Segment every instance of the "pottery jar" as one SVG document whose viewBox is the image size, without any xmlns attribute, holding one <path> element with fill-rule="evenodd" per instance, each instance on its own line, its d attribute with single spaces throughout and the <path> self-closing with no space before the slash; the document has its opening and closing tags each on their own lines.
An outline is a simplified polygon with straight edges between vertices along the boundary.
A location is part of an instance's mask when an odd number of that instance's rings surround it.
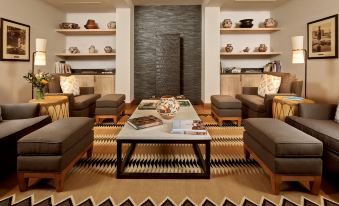
<svg viewBox="0 0 339 206">
<path fill-rule="evenodd" d="M 225 51 L 229 53 L 233 51 L 233 47 L 232 44 L 227 44 L 225 48 Z"/>
<path fill-rule="evenodd" d="M 259 48 L 258 49 L 259 52 L 266 52 L 267 50 L 267 46 L 264 44 L 260 44 Z"/>
<path fill-rule="evenodd" d="M 94 45 L 91 45 L 89 48 L 89 53 L 96 53 L 96 50 Z"/>
<path fill-rule="evenodd" d="M 178 111 L 180 107 L 180 105 L 178 101 L 176 100 L 174 96 L 166 95 L 167 96 L 162 96 L 158 104 L 156 109 L 158 113 L 159 113 L 161 117 L 167 120 L 174 118 L 175 115 Z"/>
<path fill-rule="evenodd" d="M 232 23 L 231 19 L 224 19 L 222 23 L 222 27 L 225 28 L 231 28 L 232 27 Z"/>
</svg>

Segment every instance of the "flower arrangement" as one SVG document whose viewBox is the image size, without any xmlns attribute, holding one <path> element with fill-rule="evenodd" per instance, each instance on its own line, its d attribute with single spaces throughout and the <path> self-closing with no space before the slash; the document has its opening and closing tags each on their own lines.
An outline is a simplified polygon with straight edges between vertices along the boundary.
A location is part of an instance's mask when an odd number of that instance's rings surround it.
<svg viewBox="0 0 339 206">
<path fill-rule="evenodd" d="M 40 72 L 36 74 L 30 72 L 26 75 L 22 77 L 27 80 L 30 84 L 31 83 L 34 88 L 36 88 L 36 95 L 38 99 L 42 99 L 43 97 L 43 89 L 48 83 L 52 78 L 52 75 L 48 73 Z"/>
</svg>

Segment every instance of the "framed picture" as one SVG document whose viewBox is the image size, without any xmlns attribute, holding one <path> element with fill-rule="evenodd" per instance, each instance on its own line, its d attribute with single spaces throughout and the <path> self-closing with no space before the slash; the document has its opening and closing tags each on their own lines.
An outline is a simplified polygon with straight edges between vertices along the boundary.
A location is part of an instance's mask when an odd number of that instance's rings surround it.
<svg viewBox="0 0 339 206">
<path fill-rule="evenodd" d="M 0 51 L 0 60 L 5 61 L 30 61 L 30 26 L 2 18 L 0 20 L 1 35 L 0 42 L 1 46 Z"/>
<path fill-rule="evenodd" d="M 308 29 L 308 59 L 327 58 L 338 58 L 338 14 L 311 22 L 309 22 L 307 27 Z"/>
</svg>

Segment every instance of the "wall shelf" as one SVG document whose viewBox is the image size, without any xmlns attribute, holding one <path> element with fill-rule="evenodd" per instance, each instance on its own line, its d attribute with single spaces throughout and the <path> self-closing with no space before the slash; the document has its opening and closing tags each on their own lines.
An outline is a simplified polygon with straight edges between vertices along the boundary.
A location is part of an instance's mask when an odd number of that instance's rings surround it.
<svg viewBox="0 0 339 206">
<path fill-rule="evenodd" d="M 246 52 L 240 53 L 235 52 L 229 53 L 225 52 L 221 52 L 220 55 L 222 57 L 233 57 L 231 56 L 236 57 L 236 56 L 241 57 L 268 57 L 277 56 L 282 54 L 282 52 L 254 52 L 244 53 Z"/>
<path fill-rule="evenodd" d="M 282 30 L 280 29 L 282 28 L 220 28 L 220 33 L 225 34 L 241 34 L 252 33 L 250 34 L 259 33 L 271 33 Z"/>
<path fill-rule="evenodd" d="M 55 55 L 59 57 L 111 57 L 116 56 L 116 53 L 79 53 L 75 54 L 67 53 L 56 53 Z"/>
<path fill-rule="evenodd" d="M 62 34 L 67 35 L 111 35 L 116 33 L 116 29 L 56 29 L 55 31 Z"/>
</svg>

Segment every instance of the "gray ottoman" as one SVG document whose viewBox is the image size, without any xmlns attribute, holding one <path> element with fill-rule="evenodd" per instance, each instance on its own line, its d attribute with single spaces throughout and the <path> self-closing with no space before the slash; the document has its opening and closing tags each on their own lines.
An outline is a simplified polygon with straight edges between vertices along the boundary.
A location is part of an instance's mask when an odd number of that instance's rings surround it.
<svg viewBox="0 0 339 206">
<path fill-rule="evenodd" d="M 93 141 L 93 127 L 94 123 L 93 119 L 85 117 L 70 117 L 72 118 L 62 119 L 54 122 L 21 138 L 17 144 L 18 153 L 17 162 L 17 174 L 20 191 L 24 191 L 27 190 L 29 178 L 51 178 L 55 179 L 56 187 L 56 191 L 62 191 L 65 177 L 68 171 L 70 171 L 75 163 L 86 153 L 88 158 L 92 155 Z"/>
<path fill-rule="evenodd" d="M 310 189 L 313 194 L 318 194 L 320 189 L 322 170 L 322 157 L 323 147 L 322 142 L 303 132 L 277 119 L 263 118 L 252 118 L 244 120 L 245 133 L 244 131 L 244 146 L 245 156 L 247 159 L 251 155 L 259 163 L 266 173 L 270 176 L 273 193 L 278 194 L 280 190 L 279 187 L 281 182 L 286 181 L 297 181 L 309 184 Z"/>
<path fill-rule="evenodd" d="M 101 123 L 105 119 L 113 119 L 115 123 L 117 123 L 120 116 L 124 114 L 125 100 L 125 95 L 123 94 L 109 94 L 99 98 L 96 102 L 96 110 L 95 108 L 96 122 L 97 124 Z"/>
<path fill-rule="evenodd" d="M 211 98 L 211 112 L 212 116 L 216 119 L 219 125 L 222 126 L 223 121 L 228 120 L 232 121 L 236 121 L 238 126 L 241 126 L 242 117 L 242 113 L 241 109 L 242 105 L 240 101 L 231 96 L 225 95 L 212 95 Z"/>
</svg>

